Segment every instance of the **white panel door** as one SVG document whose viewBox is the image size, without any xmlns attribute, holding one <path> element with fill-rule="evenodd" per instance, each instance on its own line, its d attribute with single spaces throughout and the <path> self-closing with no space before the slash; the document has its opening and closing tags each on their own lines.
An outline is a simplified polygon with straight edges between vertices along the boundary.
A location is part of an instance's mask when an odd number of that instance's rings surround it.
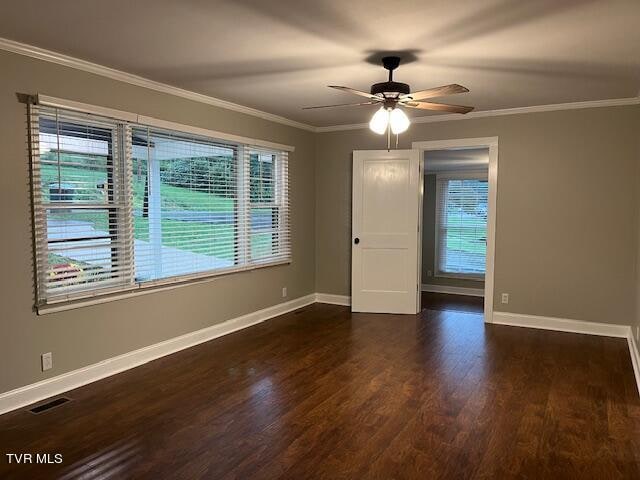
<svg viewBox="0 0 640 480">
<path fill-rule="evenodd" d="M 352 312 L 400 313 L 414 314 L 419 312 L 420 238 L 418 233 L 422 195 L 419 150 L 394 150 L 390 151 L 353 151 L 352 247 Z"/>
</svg>

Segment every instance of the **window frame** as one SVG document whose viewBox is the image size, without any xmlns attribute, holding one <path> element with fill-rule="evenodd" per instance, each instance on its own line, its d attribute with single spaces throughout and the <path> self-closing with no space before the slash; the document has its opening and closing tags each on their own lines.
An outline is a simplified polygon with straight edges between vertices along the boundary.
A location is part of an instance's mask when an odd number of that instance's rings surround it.
<svg viewBox="0 0 640 480">
<path fill-rule="evenodd" d="M 35 307 L 38 314 L 74 308 L 87 304 L 100 303 L 163 288 L 171 288 L 192 283 L 211 280 L 220 276 L 259 268 L 292 263 L 292 255 L 290 242 L 285 250 L 277 249 L 270 256 L 253 262 L 247 253 L 250 248 L 249 236 L 244 235 L 238 242 L 238 253 L 235 264 L 231 266 L 143 281 L 136 280 L 135 273 L 133 209 L 132 173 L 132 130 L 137 127 L 170 130 L 188 137 L 203 138 L 233 146 L 237 153 L 238 184 L 235 221 L 239 233 L 241 229 L 250 230 L 250 218 L 245 213 L 250 210 L 250 197 L 249 180 L 242 173 L 245 169 L 245 149 L 274 154 L 278 164 L 288 171 L 288 151 L 293 151 L 292 147 L 260 141 L 243 143 L 236 140 L 252 140 L 194 127 L 157 120 L 148 117 L 134 116 L 138 121 L 132 121 L 132 114 L 96 107 L 94 112 L 91 106 L 70 102 L 71 108 L 56 102 L 40 104 L 36 98 L 27 102 L 29 159 L 30 163 L 33 244 L 35 275 Z M 36 226 L 38 222 L 47 221 L 48 212 L 42 197 L 40 169 L 41 163 L 39 141 L 41 108 L 49 115 L 51 111 L 56 113 L 85 116 L 89 125 L 93 118 L 97 124 L 106 119 L 113 128 L 113 142 L 118 144 L 118 155 L 113 155 L 114 174 L 122 173 L 121 185 L 114 188 L 124 200 L 115 210 L 122 210 L 116 223 L 117 229 L 131 235 L 130 248 L 116 247 L 119 259 L 127 255 L 132 267 L 128 282 L 125 286 L 120 279 L 115 286 L 106 285 L 109 280 L 102 281 L 98 288 L 75 289 L 64 295 L 50 295 L 46 280 L 47 272 L 38 261 L 39 255 L 49 255 L 49 244 L 45 227 L 44 234 Z M 289 207 L 288 203 L 289 175 L 281 176 L 280 171 L 274 181 L 274 187 L 284 191 L 285 202 L 279 210 L 278 231 L 290 235 Z M 95 207 L 111 214 L 114 206 L 107 202 Z M 124 113 L 123 117 L 104 116 L 104 112 Z M 86 108 L 75 108 L 82 105 Z"/>
<path fill-rule="evenodd" d="M 459 279 L 477 281 L 484 281 L 486 274 L 486 265 L 485 268 L 485 273 L 480 274 L 476 273 L 450 272 L 440 271 L 441 229 L 441 213 L 438 207 L 439 201 L 442 195 L 443 184 L 451 180 L 484 180 L 488 182 L 488 173 L 485 169 L 476 171 L 454 172 L 441 172 L 436 175 L 435 227 L 434 230 L 435 235 L 434 250 L 434 277 L 446 279 Z M 485 254 L 485 262 L 486 260 L 486 252 Z"/>
</svg>

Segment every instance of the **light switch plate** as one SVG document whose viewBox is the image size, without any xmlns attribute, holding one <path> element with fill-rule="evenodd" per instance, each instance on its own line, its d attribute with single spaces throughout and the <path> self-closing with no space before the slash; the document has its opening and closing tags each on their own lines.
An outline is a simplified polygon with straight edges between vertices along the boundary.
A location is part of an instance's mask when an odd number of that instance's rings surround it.
<svg viewBox="0 0 640 480">
<path fill-rule="evenodd" d="M 41 359 L 42 367 L 42 371 L 44 371 L 52 369 L 53 365 L 52 354 L 53 353 L 50 352 L 42 354 Z"/>
</svg>

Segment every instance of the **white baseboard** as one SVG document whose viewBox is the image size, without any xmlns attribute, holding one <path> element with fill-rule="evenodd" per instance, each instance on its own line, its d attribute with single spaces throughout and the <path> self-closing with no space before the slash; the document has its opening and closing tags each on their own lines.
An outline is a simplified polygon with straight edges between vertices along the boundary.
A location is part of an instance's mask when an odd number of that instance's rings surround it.
<svg viewBox="0 0 640 480">
<path fill-rule="evenodd" d="M 428 292 L 441 293 L 463 295 L 483 297 L 484 295 L 484 289 L 479 288 L 459 287 L 442 285 L 426 284 L 422 284 L 420 289 L 424 292 Z"/>
<path fill-rule="evenodd" d="M 630 327 L 626 325 L 622 325 L 599 323 L 587 321 L 530 315 L 516 313 L 493 311 L 493 324 L 532 328 L 565 332 L 605 336 L 627 338 L 630 331 Z"/>
<path fill-rule="evenodd" d="M 276 316 L 289 312 L 316 302 L 316 294 L 311 294 L 251 313 L 196 331 L 117 356 L 82 368 L 0 394 L 0 414 L 23 407 L 135 367 L 153 360 L 259 323 Z"/>
<path fill-rule="evenodd" d="M 347 306 L 351 306 L 351 297 L 349 296 L 331 294 L 319 293 L 315 293 L 316 302 L 321 303 L 338 305 Z"/>
<path fill-rule="evenodd" d="M 637 389 L 640 395 L 640 353 L 632 330 L 630 327 L 628 337 L 627 337 L 631 359 L 635 377 Z"/>
</svg>

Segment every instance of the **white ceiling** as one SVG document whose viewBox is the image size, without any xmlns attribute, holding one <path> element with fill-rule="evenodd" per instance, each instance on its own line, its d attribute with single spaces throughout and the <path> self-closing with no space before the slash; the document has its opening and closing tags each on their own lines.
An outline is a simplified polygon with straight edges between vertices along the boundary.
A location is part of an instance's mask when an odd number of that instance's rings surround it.
<svg viewBox="0 0 640 480">
<path fill-rule="evenodd" d="M 367 90 L 372 83 L 385 80 L 385 70 L 366 61 L 380 51 L 411 51 L 417 59 L 397 70 L 396 79 L 410 84 L 414 90 L 458 82 L 472 91 L 442 100 L 477 106 L 477 110 L 485 110 L 637 96 L 640 88 L 640 0 L 468 0 L 464 1 L 392 0 L 315 0 L 244 0 L 222 1 L 200 0 L 112 0 L 108 2 L 80 2 L 72 0 L 4 0 L 0 6 L 0 37 L 34 45 L 316 126 L 357 123 L 369 120 L 372 106 L 319 111 L 301 111 L 302 106 L 356 101 L 360 98 L 326 88 L 331 83 Z M 432 115 L 422 111 L 411 113 L 415 116 Z"/>
</svg>

